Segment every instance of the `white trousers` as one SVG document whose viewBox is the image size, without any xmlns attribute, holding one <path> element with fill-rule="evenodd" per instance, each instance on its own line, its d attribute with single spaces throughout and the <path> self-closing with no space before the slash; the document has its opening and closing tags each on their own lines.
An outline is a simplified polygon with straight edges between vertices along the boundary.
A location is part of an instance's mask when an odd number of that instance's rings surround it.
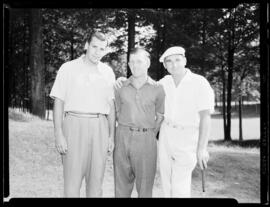
<svg viewBox="0 0 270 207">
<path fill-rule="evenodd" d="M 175 197 L 179 198 L 187 197 L 191 197 L 191 184 L 192 172 L 196 166 L 197 160 L 196 155 L 196 151 L 198 139 L 198 129 L 194 128 L 193 129 L 189 128 L 183 129 L 174 128 L 163 123 L 160 130 L 159 141 L 159 162 L 161 179 L 164 197 Z"/>
</svg>

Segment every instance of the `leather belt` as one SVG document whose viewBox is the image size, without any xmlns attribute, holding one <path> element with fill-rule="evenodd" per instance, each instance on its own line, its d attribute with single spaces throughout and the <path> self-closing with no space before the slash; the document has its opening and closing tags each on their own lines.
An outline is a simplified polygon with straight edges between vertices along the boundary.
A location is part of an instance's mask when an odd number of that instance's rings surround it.
<svg viewBox="0 0 270 207">
<path fill-rule="evenodd" d="M 129 129 L 130 131 L 143 132 L 152 131 L 155 129 L 153 128 L 148 128 L 136 127 L 130 126 L 119 124 L 120 127 L 123 127 Z"/>
<path fill-rule="evenodd" d="M 164 123 L 169 126 L 176 129 L 182 129 L 180 130 L 189 129 L 198 129 L 198 127 L 190 125 L 182 125 L 173 123 L 169 121 L 164 120 Z"/>
<path fill-rule="evenodd" d="M 105 114 L 95 113 L 79 113 L 73 112 L 67 111 L 69 112 L 65 112 L 65 115 L 70 115 L 79 117 L 90 118 L 99 118 L 99 117 L 104 115 Z"/>
</svg>

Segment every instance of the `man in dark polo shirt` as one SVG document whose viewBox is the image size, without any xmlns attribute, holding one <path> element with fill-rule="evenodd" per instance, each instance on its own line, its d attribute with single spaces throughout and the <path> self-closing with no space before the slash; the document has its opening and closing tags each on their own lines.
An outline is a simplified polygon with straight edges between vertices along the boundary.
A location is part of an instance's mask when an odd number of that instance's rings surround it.
<svg viewBox="0 0 270 207">
<path fill-rule="evenodd" d="M 134 182 L 136 179 L 136 188 L 138 193 L 138 197 L 152 197 L 152 192 L 156 170 L 157 152 L 157 146 L 156 135 L 159 130 L 162 119 L 163 121 L 165 93 L 163 87 L 148 76 L 147 72 L 150 65 L 150 56 L 148 52 L 141 48 L 136 48 L 130 52 L 130 57 L 128 63 L 132 73 L 132 76 L 123 83 L 123 87 L 115 91 L 115 96 L 117 119 L 118 125 L 116 130 L 115 145 L 113 157 L 114 165 L 115 187 L 115 197 L 130 197 L 133 189 Z"/>
</svg>

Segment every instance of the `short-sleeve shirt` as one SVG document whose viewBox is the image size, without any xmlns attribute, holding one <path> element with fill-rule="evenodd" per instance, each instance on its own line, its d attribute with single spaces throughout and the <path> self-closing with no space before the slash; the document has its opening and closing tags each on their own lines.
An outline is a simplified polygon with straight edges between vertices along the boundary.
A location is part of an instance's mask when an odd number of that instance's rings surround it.
<svg viewBox="0 0 270 207">
<path fill-rule="evenodd" d="M 58 71 L 54 84 L 50 93 L 50 97 L 54 98 L 58 98 L 64 101 L 64 111 L 76 111 L 86 113 L 97 113 L 108 114 L 110 109 L 110 102 L 114 97 L 114 92 L 113 85 L 115 81 L 115 75 L 112 69 L 107 65 L 105 63 L 99 62 L 97 66 L 99 72 L 94 73 L 90 71 L 88 66 L 83 62 L 83 55 L 81 57 L 63 64 Z"/>
<path fill-rule="evenodd" d="M 155 128 L 155 118 L 157 114 L 163 115 L 164 111 L 165 93 L 162 85 L 153 80 L 149 77 L 144 85 L 137 90 L 132 84 L 132 76 L 127 80 L 125 81 L 120 89 L 115 90 L 115 95 L 116 111 L 118 124 L 135 127 L 150 128 Z"/>
<path fill-rule="evenodd" d="M 203 76 L 193 73 L 187 68 L 187 72 L 177 87 L 175 85 L 173 79 L 171 75 L 167 75 L 159 81 L 163 86 L 166 94 L 165 103 L 165 110 L 164 119 L 175 124 L 186 126 L 199 127 L 199 120 L 200 122 L 199 112 L 203 110 L 210 110 L 210 114 L 214 112 L 214 92 L 209 83 Z"/>
</svg>

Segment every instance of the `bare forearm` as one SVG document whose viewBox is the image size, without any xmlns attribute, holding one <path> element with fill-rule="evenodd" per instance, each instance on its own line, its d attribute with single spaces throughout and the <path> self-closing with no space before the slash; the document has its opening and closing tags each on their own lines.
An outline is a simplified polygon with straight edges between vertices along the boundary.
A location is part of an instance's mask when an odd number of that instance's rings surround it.
<svg viewBox="0 0 270 207">
<path fill-rule="evenodd" d="M 161 124 L 164 118 L 164 116 L 160 114 L 158 114 L 157 116 L 156 114 L 155 127 L 155 133 L 157 134 L 160 129 Z"/>
<path fill-rule="evenodd" d="M 54 128 L 55 134 L 60 133 L 58 132 L 62 132 L 62 124 L 63 114 L 64 102 L 62 100 L 55 98 L 54 105 L 53 116 Z"/>
<path fill-rule="evenodd" d="M 208 149 L 207 148 L 208 142 L 210 134 L 211 125 L 211 121 L 210 114 L 206 113 L 208 114 L 201 115 L 200 121 L 199 132 L 199 137 L 197 149 L 199 151 Z"/>
</svg>

